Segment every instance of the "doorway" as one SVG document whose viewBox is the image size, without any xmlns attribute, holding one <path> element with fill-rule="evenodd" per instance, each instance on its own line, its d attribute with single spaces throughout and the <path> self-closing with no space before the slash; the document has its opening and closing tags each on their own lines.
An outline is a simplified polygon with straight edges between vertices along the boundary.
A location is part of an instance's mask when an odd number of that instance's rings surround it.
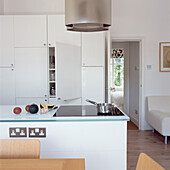
<svg viewBox="0 0 170 170">
<path fill-rule="evenodd" d="M 111 48 L 110 70 L 110 80 L 111 86 L 110 84 L 111 89 L 110 94 L 111 98 L 111 102 L 114 103 L 131 118 L 132 123 L 134 123 L 138 128 L 139 126 L 139 115 L 140 109 L 139 105 L 140 101 L 140 42 L 138 41 L 126 41 L 122 42 L 116 41 L 112 41 Z"/>
</svg>

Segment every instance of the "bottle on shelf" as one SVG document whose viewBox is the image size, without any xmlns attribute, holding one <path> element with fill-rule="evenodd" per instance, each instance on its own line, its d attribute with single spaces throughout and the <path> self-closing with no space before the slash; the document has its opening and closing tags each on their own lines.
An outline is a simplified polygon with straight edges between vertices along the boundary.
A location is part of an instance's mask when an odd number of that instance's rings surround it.
<svg viewBox="0 0 170 170">
<path fill-rule="evenodd" d="M 50 90 L 50 95 L 55 96 L 55 89 L 53 85 Z"/>
</svg>

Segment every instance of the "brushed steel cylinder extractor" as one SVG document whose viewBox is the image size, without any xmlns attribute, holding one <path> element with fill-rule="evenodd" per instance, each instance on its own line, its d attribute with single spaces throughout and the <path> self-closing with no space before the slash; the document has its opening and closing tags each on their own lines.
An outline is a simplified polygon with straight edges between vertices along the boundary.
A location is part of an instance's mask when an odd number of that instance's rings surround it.
<svg viewBox="0 0 170 170">
<path fill-rule="evenodd" d="M 74 31 L 82 32 L 86 32 L 101 31 L 108 30 L 111 25 L 111 0 L 65 0 L 65 24 L 67 28 L 67 30 Z"/>
</svg>

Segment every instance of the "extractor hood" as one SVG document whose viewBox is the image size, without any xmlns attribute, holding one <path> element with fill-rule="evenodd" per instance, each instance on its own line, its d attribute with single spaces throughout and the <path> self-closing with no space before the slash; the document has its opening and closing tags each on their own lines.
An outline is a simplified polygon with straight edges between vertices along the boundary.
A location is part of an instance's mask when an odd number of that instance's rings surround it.
<svg viewBox="0 0 170 170">
<path fill-rule="evenodd" d="M 73 31 L 84 32 L 88 32 L 101 31 L 108 30 L 111 25 L 111 0 L 65 0 L 65 24 L 67 28 L 67 30 Z"/>
</svg>

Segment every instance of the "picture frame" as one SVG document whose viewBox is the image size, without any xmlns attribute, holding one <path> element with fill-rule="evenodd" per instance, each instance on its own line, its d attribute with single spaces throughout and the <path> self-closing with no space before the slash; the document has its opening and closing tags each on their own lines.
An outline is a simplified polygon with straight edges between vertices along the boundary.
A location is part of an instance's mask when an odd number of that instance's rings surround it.
<svg viewBox="0 0 170 170">
<path fill-rule="evenodd" d="M 159 45 L 159 71 L 162 72 L 170 72 L 170 42 L 160 42 Z"/>
</svg>

